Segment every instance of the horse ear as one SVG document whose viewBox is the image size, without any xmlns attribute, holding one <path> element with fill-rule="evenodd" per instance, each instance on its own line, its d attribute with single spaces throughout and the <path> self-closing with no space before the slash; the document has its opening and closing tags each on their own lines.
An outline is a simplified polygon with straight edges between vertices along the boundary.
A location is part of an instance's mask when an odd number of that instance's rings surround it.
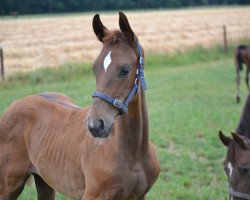
<svg viewBox="0 0 250 200">
<path fill-rule="evenodd" d="M 234 133 L 231 133 L 233 137 L 233 140 L 239 145 L 240 145 L 241 148 L 245 150 L 247 149 L 247 144 L 245 144 L 245 142 L 242 137 L 241 138 L 238 134 Z"/>
<path fill-rule="evenodd" d="M 92 25 L 93 27 L 93 31 L 94 29 L 95 34 L 100 41 L 103 42 L 104 35 L 105 37 L 108 33 L 108 30 L 102 23 L 100 19 L 99 14 L 96 14 L 93 19 Z"/>
<path fill-rule="evenodd" d="M 123 12 L 119 12 L 119 25 L 122 32 L 125 36 L 128 41 L 133 45 L 135 43 L 136 39 L 136 37 L 130 26 L 130 25 L 126 16 Z"/>
<path fill-rule="evenodd" d="M 219 137 L 221 141 L 225 146 L 229 146 L 232 140 L 231 138 L 224 135 L 222 131 L 219 131 Z"/>
</svg>

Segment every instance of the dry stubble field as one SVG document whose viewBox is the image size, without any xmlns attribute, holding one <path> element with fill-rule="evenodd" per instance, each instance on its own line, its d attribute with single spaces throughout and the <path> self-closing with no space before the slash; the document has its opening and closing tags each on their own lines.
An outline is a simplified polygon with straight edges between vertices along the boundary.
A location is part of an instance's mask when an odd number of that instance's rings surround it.
<svg viewBox="0 0 250 200">
<path fill-rule="evenodd" d="M 90 61 L 94 59 L 100 50 L 101 45 L 96 39 L 92 29 L 92 21 L 93 13 L 87 14 L 37 17 L 33 16 L 29 17 L 21 17 L 17 19 L 0 19 L 0 45 L 4 49 L 6 70 L 7 74 L 17 71 L 33 70 L 41 67 L 56 66 L 66 63 L 76 63 Z M 139 38 L 147 53 L 155 53 L 168 51 L 172 52 L 198 45 L 207 46 L 211 46 L 223 42 L 223 25 L 227 26 L 229 42 L 240 39 L 250 37 L 250 7 L 228 7 L 226 8 L 198 9 L 178 10 L 174 11 L 170 10 L 140 12 L 126 12 L 132 27 Z M 111 29 L 118 28 L 118 13 L 101 13 L 101 18 L 106 26 Z"/>
</svg>

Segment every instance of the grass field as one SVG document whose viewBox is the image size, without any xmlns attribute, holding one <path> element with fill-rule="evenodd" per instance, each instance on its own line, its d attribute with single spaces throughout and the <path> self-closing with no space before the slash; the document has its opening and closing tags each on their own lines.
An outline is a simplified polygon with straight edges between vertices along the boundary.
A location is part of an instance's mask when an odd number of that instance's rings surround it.
<svg viewBox="0 0 250 200">
<path fill-rule="evenodd" d="M 205 49 L 201 48 L 196 49 L 173 56 L 169 55 L 149 55 L 146 59 L 146 78 L 149 88 L 146 92 L 149 113 L 150 131 L 150 136 L 156 147 L 161 166 L 160 177 L 148 195 L 148 200 L 221 200 L 228 199 L 226 175 L 224 173 L 222 163 L 226 150 L 218 138 L 218 130 L 222 130 L 228 134 L 236 128 L 242 107 L 247 94 L 245 83 L 241 84 L 242 97 L 243 101 L 238 105 L 235 100 L 235 72 L 233 64 L 232 48 L 226 56 L 220 48 Z M 95 87 L 95 81 L 91 71 L 91 65 L 69 65 L 56 69 L 46 69 L 31 73 L 12 76 L 7 84 L 0 85 L 0 114 L 4 111 L 13 100 L 28 95 L 48 91 L 56 91 L 61 92 L 73 98 L 78 105 L 85 106 L 91 104 L 91 94 Z M 19 200 L 36 200 L 36 192 L 32 186 L 27 186 Z M 57 200 L 67 199 L 59 194 Z"/>
<path fill-rule="evenodd" d="M 17 19 L 0 19 L 0 45 L 4 50 L 6 70 L 7 74 L 17 71 L 32 70 L 43 67 L 63 65 L 65 62 L 72 63 L 79 63 L 93 60 L 97 55 L 100 50 L 101 43 L 98 43 L 92 29 L 92 20 L 94 13 L 87 14 L 46 16 L 42 17 L 31 16 L 21 17 Z M 236 7 L 202 8 L 178 10 L 137 11 L 125 12 L 135 33 L 137 34 L 147 53 L 152 52 L 161 53 L 167 51 L 174 52 L 189 48 L 197 45 L 210 46 L 223 43 L 223 26 L 227 26 L 227 32 L 228 42 L 230 43 L 239 39 L 250 37 L 250 33 L 249 29 L 250 25 L 250 6 Z M 118 12 L 110 12 L 108 13 L 101 13 L 101 18 L 105 26 L 110 29 L 118 29 Z"/>
</svg>

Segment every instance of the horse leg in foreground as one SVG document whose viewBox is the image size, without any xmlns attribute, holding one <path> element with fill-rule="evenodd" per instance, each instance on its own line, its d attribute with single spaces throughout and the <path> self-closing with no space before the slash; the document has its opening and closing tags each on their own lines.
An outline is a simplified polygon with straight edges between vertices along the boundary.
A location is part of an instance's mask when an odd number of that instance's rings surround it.
<svg viewBox="0 0 250 200">
<path fill-rule="evenodd" d="M 237 91 L 236 98 L 238 104 L 240 101 L 240 69 L 241 71 L 243 67 L 242 66 L 242 62 L 240 48 L 238 48 L 240 47 L 236 48 L 234 54 L 234 58 L 236 70 L 236 79 Z"/>
<path fill-rule="evenodd" d="M 39 200 L 55 200 L 55 190 L 74 200 L 146 200 L 146 194 L 157 179 L 160 171 L 160 166 L 153 145 L 149 139 L 148 116 L 145 95 L 146 84 L 144 74 L 144 58 L 143 50 L 126 17 L 123 13 L 119 13 L 119 23 L 121 31 L 117 30 L 110 31 L 102 23 L 98 14 L 93 19 L 93 29 L 98 39 L 104 44 L 101 52 L 94 62 L 93 68 L 96 79 L 96 90 L 93 95 L 92 107 L 82 108 L 74 104 L 69 97 L 59 93 L 44 93 L 37 95 L 28 96 L 13 103 L 0 120 L 0 200 L 16 200 L 20 194 L 28 177 L 34 175 Z"/>
<path fill-rule="evenodd" d="M 237 89 L 236 100 L 238 104 L 240 101 L 240 72 L 238 69 L 236 72 L 236 79 Z"/>
<path fill-rule="evenodd" d="M 250 65 L 247 65 L 246 75 L 245 79 L 248 90 L 249 92 L 249 75 Z M 250 61 L 249 60 L 249 62 L 250 62 Z"/>
</svg>

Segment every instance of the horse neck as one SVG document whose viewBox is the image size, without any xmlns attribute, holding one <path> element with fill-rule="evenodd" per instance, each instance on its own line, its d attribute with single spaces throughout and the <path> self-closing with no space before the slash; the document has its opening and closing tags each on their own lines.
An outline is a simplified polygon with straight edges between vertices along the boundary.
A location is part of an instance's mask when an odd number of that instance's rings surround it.
<svg viewBox="0 0 250 200">
<path fill-rule="evenodd" d="M 127 113 L 121 116 L 117 124 L 117 128 L 120 134 L 119 135 L 120 145 L 135 155 L 137 155 L 143 152 L 146 152 L 148 145 L 149 136 L 148 129 L 148 116 L 146 104 L 144 91 L 140 88 L 138 94 L 136 98 L 133 102 L 129 104 L 129 108 Z"/>
<path fill-rule="evenodd" d="M 241 114 L 241 116 L 239 124 L 236 130 L 236 134 L 237 133 L 244 136 L 248 138 L 250 138 L 250 122 L 249 124 L 250 118 L 250 95 L 248 95 L 248 97 Z"/>
</svg>

